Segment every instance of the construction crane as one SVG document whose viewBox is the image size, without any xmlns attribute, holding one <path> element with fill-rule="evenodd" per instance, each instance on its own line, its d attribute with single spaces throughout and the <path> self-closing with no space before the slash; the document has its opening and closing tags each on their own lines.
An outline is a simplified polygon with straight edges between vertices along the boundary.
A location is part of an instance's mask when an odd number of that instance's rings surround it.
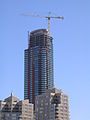
<svg viewBox="0 0 90 120">
<path fill-rule="evenodd" d="M 50 36 L 50 20 L 53 19 L 59 19 L 63 20 L 65 18 L 62 16 L 51 16 L 50 13 L 51 15 L 50 11 L 48 16 L 42 16 L 34 14 L 21 14 L 24 16 L 28 16 L 41 18 L 46 18 L 48 21 L 48 32 Z"/>
</svg>

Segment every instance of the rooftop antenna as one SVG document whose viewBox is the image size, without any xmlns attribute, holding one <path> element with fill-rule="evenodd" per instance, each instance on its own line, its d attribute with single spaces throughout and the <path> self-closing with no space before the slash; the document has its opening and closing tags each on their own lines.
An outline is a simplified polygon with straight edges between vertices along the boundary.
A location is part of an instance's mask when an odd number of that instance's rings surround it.
<svg viewBox="0 0 90 120">
<path fill-rule="evenodd" d="M 28 32 L 28 47 L 29 45 L 30 36 L 29 31 Z"/>
</svg>

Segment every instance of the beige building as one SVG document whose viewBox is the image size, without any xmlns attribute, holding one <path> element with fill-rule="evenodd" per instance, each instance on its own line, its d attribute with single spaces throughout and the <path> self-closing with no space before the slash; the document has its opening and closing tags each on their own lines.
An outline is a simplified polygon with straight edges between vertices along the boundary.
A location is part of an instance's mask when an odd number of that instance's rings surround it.
<svg viewBox="0 0 90 120">
<path fill-rule="evenodd" d="M 36 97 L 35 104 L 35 110 L 36 120 L 69 120 L 69 113 L 68 100 L 68 96 L 63 93 L 62 91 L 55 88 L 54 88 L 50 90 L 47 90 L 45 94 L 40 95 Z"/>
<path fill-rule="evenodd" d="M 0 100 L 0 120 L 33 120 L 33 104 L 30 104 L 28 99 L 26 100 L 22 100 L 20 101 L 17 97 L 13 96 L 12 97 L 12 93 L 11 96 L 7 98 L 3 101 Z"/>
</svg>

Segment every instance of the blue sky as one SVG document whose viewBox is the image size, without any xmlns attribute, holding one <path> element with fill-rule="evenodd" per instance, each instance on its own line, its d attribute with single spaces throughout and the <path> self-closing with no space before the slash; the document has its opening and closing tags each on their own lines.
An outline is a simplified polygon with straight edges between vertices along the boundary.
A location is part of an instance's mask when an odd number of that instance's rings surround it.
<svg viewBox="0 0 90 120">
<path fill-rule="evenodd" d="M 43 15 L 48 15 L 48 12 L 52 12 L 52 15 L 58 15 L 62 16 L 63 15 L 65 19 L 63 21 L 57 20 L 51 20 L 51 35 L 53 36 L 54 52 L 54 75 L 55 87 L 62 89 L 69 96 L 70 114 L 70 118 L 73 120 L 88 120 L 90 117 L 90 92 L 89 94 L 90 88 L 90 1 L 88 0 L 53 0 L 2 0 L 4 1 L 0 1 L 0 33 L 1 31 L 0 38 L 0 92 L 0 99 L 3 99 L 8 96 L 12 92 L 21 99 L 23 99 L 24 83 L 24 49 L 27 48 L 27 33 L 28 29 L 30 31 L 41 28 L 47 28 L 47 20 L 45 19 L 22 16 L 21 17 L 21 13 L 31 13 Z"/>
</svg>

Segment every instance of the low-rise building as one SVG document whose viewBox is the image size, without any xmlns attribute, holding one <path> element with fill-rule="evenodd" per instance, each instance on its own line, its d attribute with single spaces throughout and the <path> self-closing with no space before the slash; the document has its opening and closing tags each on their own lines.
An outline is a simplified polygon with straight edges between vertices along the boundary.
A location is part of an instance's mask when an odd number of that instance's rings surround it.
<svg viewBox="0 0 90 120">
<path fill-rule="evenodd" d="M 11 94 L 12 95 L 4 100 L 5 101 L 0 100 L 0 120 L 33 120 L 33 104 L 29 103 L 29 102 L 28 98 L 27 100 L 20 100 L 16 97 Z"/>
<path fill-rule="evenodd" d="M 45 94 L 39 95 L 36 97 L 35 104 L 35 110 L 36 120 L 69 120 L 69 113 L 68 100 L 68 96 L 62 92 L 62 91 L 55 88 L 54 88 L 50 90 L 47 90 Z"/>
</svg>

